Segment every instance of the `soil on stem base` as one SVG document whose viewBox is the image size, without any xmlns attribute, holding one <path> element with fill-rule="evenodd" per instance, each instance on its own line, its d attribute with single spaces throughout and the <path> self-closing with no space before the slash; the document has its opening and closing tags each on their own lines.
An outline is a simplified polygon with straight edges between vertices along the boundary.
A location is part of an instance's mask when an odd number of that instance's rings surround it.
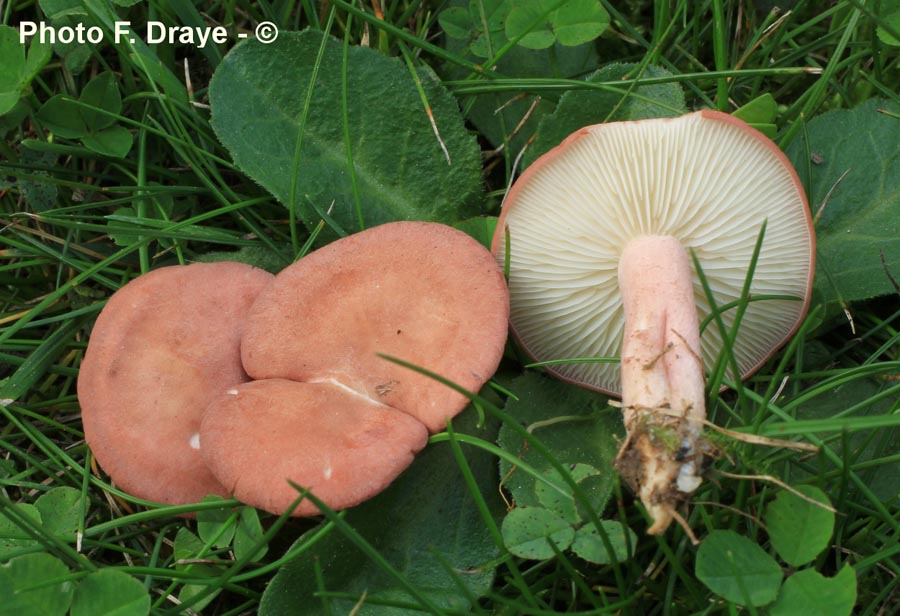
<svg viewBox="0 0 900 616">
<path fill-rule="evenodd" d="M 624 250 L 619 265 L 619 279 L 625 315 L 625 328 L 621 358 L 623 415 L 627 436 L 616 459 L 616 466 L 627 484 L 640 498 L 653 520 L 649 534 L 663 533 L 673 519 L 680 519 L 675 508 L 700 486 L 704 455 L 711 449 L 701 437 L 705 416 L 704 375 L 700 353 L 699 330 L 690 259 L 678 240 L 669 236 L 642 236 L 631 241 Z"/>
</svg>

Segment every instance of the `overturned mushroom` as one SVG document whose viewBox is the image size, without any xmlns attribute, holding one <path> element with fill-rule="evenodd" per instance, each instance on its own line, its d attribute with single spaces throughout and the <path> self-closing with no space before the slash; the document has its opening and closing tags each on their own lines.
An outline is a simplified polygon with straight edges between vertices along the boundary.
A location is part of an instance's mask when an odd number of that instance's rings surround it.
<svg viewBox="0 0 900 616">
<path fill-rule="evenodd" d="M 241 364 L 239 346 L 245 315 L 261 289 L 272 281 L 271 273 L 238 263 L 204 263 L 160 268 L 129 282 L 111 297 L 95 323 L 79 373 L 77 388 L 86 439 L 100 465 L 119 487 L 134 496 L 163 503 L 178 504 L 197 502 L 208 494 L 228 495 L 228 491 L 211 475 L 199 453 L 199 432 L 201 417 L 209 402 L 225 388 L 249 380 Z"/>
<path fill-rule="evenodd" d="M 765 236 L 750 288 L 751 301 L 745 306 L 733 352 L 740 371 L 733 379 L 751 374 L 794 333 L 808 308 L 814 264 L 814 235 L 805 195 L 797 176 L 784 154 L 766 137 L 725 113 L 703 111 L 677 118 L 596 125 L 579 130 L 528 168 L 512 187 L 506 199 L 492 247 L 499 262 L 510 259 L 511 328 L 526 352 L 539 361 L 573 359 L 547 368 L 561 379 L 622 397 L 627 436 L 617 461 L 625 479 L 640 497 L 654 521 L 649 533 L 662 533 L 676 514 L 674 506 L 699 487 L 705 447 L 701 434 L 705 414 L 704 363 L 710 365 L 723 346 L 720 330 L 715 325 L 699 331 L 698 321 L 712 312 L 688 253 L 696 254 L 727 329 L 733 326 L 755 245 L 765 223 Z M 621 363 L 576 361 L 619 356 Z"/>
</svg>

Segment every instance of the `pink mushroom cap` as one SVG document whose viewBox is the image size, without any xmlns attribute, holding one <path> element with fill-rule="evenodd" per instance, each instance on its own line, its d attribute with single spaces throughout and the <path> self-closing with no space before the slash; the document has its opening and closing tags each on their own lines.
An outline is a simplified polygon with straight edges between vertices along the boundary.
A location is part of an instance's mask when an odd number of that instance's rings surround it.
<svg viewBox="0 0 900 616">
<path fill-rule="evenodd" d="M 388 223 L 342 238 L 313 252 L 279 273 L 257 300 L 249 314 L 241 347 L 244 366 L 254 379 L 282 378 L 304 382 L 332 382 L 418 418 L 432 433 L 443 429 L 447 420 L 464 408 L 468 397 L 434 379 L 379 356 L 392 356 L 438 374 L 470 391 L 477 391 L 495 373 L 503 352 L 508 326 L 508 293 L 502 273 L 490 252 L 467 234 L 442 224 L 419 222 Z"/>
<path fill-rule="evenodd" d="M 270 273 L 244 264 L 222 262 L 160 268 L 134 279 L 112 295 L 95 323 L 79 373 L 77 388 L 86 439 L 98 463 L 121 489 L 139 498 L 170 504 L 195 503 L 208 494 L 228 495 L 228 491 L 211 474 L 200 455 L 198 435 L 201 417 L 209 402 L 225 388 L 249 380 L 241 364 L 239 347 L 245 315 L 258 294 L 273 279 Z"/>
<path fill-rule="evenodd" d="M 426 445 L 428 434 L 423 424 L 408 415 L 331 383 L 303 383 L 281 379 L 265 379 L 242 384 L 221 393 L 211 404 L 204 415 L 200 433 L 204 459 L 214 474 L 236 498 L 247 504 L 278 514 L 287 510 L 300 494 L 288 480 L 310 491 L 332 509 L 341 509 L 355 505 L 379 493 L 412 463 L 415 454 Z M 318 515 L 319 509 L 309 500 L 304 500 L 291 514 L 298 516 Z"/>
</svg>

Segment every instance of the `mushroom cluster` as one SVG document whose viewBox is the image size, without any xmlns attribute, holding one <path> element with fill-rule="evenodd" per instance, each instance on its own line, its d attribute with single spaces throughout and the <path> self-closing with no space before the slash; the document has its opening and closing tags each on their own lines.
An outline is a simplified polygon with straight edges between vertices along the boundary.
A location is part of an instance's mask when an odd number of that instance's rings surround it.
<svg viewBox="0 0 900 616">
<path fill-rule="evenodd" d="M 491 253 L 466 234 L 437 223 L 400 222 L 385 224 L 338 240 L 313 252 L 276 275 L 239 263 L 201 263 L 161 268 L 129 282 L 112 296 L 95 323 L 79 373 L 78 390 L 86 439 L 98 462 L 121 489 L 140 498 L 171 504 L 195 503 L 208 493 L 229 496 L 274 513 L 284 513 L 299 496 L 291 482 L 308 490 L 333 510 L 353 506 L 381 491 L 410 464 L 431 433 L 439 431 L 468 403 L 465 395 L 384 357 L 389 355 L 436 373 L 470 391 L 478 390 L 494 373 L 502 355 L 508 324 L 508 293 L 503 276 Z M 316 515 L 320 510 L 306 499 L 291 514 Z"/>
<path fill-rule="evenodd" d="M 728 114 L 704 110 L 677 118 L 610 123 L 582 128 L 531 165 L 514 184 L 505 200 L 492 248 L 499 263 L 508 262 L 512 332 L 526 352 L 538 361 L 561 360 L 547 369 L 563 380 L 621 397 L 627 436 L 616 461 L 621 474 L 642 501 L 653 520 L 649 533 L 661 533 L 678 515 L 675 506 L 698 488 L 708 448 L 701 434 L 705 420 L 705 367 L 712 364 L 725 346 L 721 328 L 714 325 L 700 331 L 699 322 L 714 312 L 691 258 L 693 254 L 712 293 L 723 328 L 730 333 L 740 317 L 740 329 L 730 348 L 739 370 L 729 376 L 735 380 L 754 372 L 796 331 L 807 310 L 811 292 L 815 247 L 813 227 L 802 184 L 784 154 L 765 136 Z M 761 229 L 765 230 L 748 295 L 744 291 Z M 618 357 L 620 363 L 593 360 Z"/>
</svg>

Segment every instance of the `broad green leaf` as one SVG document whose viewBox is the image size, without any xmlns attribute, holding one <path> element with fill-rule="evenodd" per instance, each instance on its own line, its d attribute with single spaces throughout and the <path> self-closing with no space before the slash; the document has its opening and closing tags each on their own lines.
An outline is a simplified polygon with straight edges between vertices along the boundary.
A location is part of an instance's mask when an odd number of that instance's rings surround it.
<svg viewBox="0 0 900 616">
<path fill-rule="evenodd" d="M 774 123 L 777 113 L 777 104 L 771 93 L 766 92 L 745 104 L 733 112 L 732 115 L 750 124 Z"/>
<path fill-rule="evenodd" d="M 80 103 L 104 111 L 115 114 L 121 113 L 122 107 L 121 97 L 115 76 L 112 72 L 107 71 L 92 79 L 83 89 L 79 98 Z M 116 123 L 116 118 L 87 107 L 79 106 L 80 112 L 84 123 L 90 133 L 95 133 L 111 126 Z"/>
<path fill-rule="evenodd" d="M 4 114 L 14 109 L 20 98 L 20 92 L 14 91 L 12 92 L 0 92 L 0 115 Z"/>
<path fill-rule="evenodd" d="M 287 254 L 277 254 L 267 247 L 254 245 L 243 247 L 235 251 L 216 251 L 199 255 L 195 260 L 202 262 L 236 261 L 263 269 L 272 273 L 276 273 L 291 263 Z"/>
<path fill-rule="evenodd" d="M 534 134 L 541 118 L 555 109 L 557 101 L 553 95 L 528 96 L 502 91 L 481 93 L 466 99 L 467 118 L 495 148 L 502 146 L 511 162 Z M 598 63 L 597 51 L 593 45 L 587 44 L 569 48 L 558 44 L 548 49 L 536 50 L 515 46 L 508 50 L 497 63 L 497 71 L 505 75 L 514 75 L 520 78 L 552 78 L 577 79 L 594 70 Z M 449 53 L 465 55 L 465 47 L 458 41 L 445 38 L 445 46 Z M 461 80 L 471 76 L 469 71 L 453 66 L 447 68 L 449 78 Z M 479 61 L 473 54 L 467 59 Z"/>
<path fill-rule="evenodd" d="M 191 561 L 202 560 L 209 561 L 208 552 L 204 552 L 206 542 L 185 527 L 182 527 L 177 531 L 174 543 L 174 557 L 176 561 L 176 568 L 183 570 L 190 566 L 195 573 L 198 570 L 212 572 L 218 571 L 218 567 L 213 566 L 206 564 L 198 564 Z"/>
<path fill-rule="evenodd" d="M 616 520 L 601 520 L 602 531 L 592 524 L 587 524 L 577 530 L 571 550 L 580 557 L 595 564 L 611 564 L 613 560 L 606 545 L 601 536 L 601 532 L 605 534 L 613 551 L 616 562 L 623 562 L 631 557 L 637 543 L 637 536 L 629 527 Z"/>
<path fill-rule="evenodd" d="M 18 100 L 11 109 L 4 114 L 0 114 L 0 135 L 5 135 L 11 130 L 20 126 L 22 122 L 31 112 L 30 105 L 23 99 L 19 98 L 18 94 L 9 94 L 10 97 L 15 96 Z M 4 95 L 0 94 L 0 100 L 3 100 Z"/>
<path fill-rule="evenodd" d="M 210 592 L 208 584 L 185 584 L 179 591 L 177 595 L 178 601 L 182 603 L 190 602 L 190 609 L 195 613 L 202 613 L 203 609 L 211 603 L 221 592 L 221 587 Z M 203 596 L 195 601 L 194 598 L 203 595 Z"/>
<path fill-rule="evenodd" d="M 42 523 L 40 511 L 33 505 L 25 503 L 13 504 L 14 512 L 6 512 L 0 509 L 0 562 L 6 561 L 27 549 L 39 547 L 40 542 L 13 520 L 12 514 L 16 514 L 15 519 L 37 529 Z"/>
<path fill-rule="evenodd" d="M 777 595 L 783 576 L 782 570 L 776 561 L 758 545 L 749 539 L 730 530 L 717 530 L 710 533 L 697 550 L 695 570 L 697 578 L 714 592 L 729 601 L 746 606 L 761 606 L 772 602 Z"/>
<path fill-rule="evenodd" d="M 896 0 L 883 0 L 877 4 L 879 24 L 877 28 L 877 36 L 885 44 L 896 47 L 900 46 L 900 13 L 900 1 Z"/>
<path fill-rule="evenodd" d="M 76 45 L 78 44 L 67 45 L 58 43 L 54 48 L 55 53 L 63 57 L 63 62 L 66 69 L 74 75 L 80 75 L 84 70 L 91 56 L 91 51 L 92 47 L 89 45 Z"/>
<path fill-rule="evenodd" d="M 118 222 L 111 220 L 106 223 L 109 228 L 108 235 L 117 246 L 127 246 L 131 244 L 136 240 L 136 233 L 120 233 L 119 230 L 124 223 Z M 137 217 L 137 213 L 134 207 L 128 207 L 116 208 L 111 214 L 117 218 L 122 217 L 133 218 Z"/>
<path fill-rule="evenodd" d="M 530 429 L 531 435 L 547 448 L 552 458 L 565 467 L 579 463 L 589 465 L 600 472 L 601 485 L 593 485 L 587 496 L 593 509 L 599 515 L 607 503 L 615 478 L 612 462 L 618 447 L 617 438 L 623 434 L 620 412 L 607 408 L 607 397 L 546 376 L 535 371 L 530 371 L 507 385 L 518 400 L 508 400 L 505 411 L 523 426 Z M 541 505 L 535 486 L 539 479 L 503 460 L 499 466 L 504 488 L 510 492 L 517 505 Z M 521 435 L 509 426 L 501 426 L 498 443 L 503 449 L 542 473 L 547 473 L 553 468 L 552 463 Z"/>
<path fill-rule="evenodd" d="M 472 26 L 470 48 L 471 52 L 481 58 L 492 58 L 507 42 L 504 31 L 504 25 L 508 14 L 513 5 L 513 0 L 469 0 L 469 14 Z"/>
<path fill-rule="evenodd" d="M 777 104 L 773 96 L 767 92 L 750 101 L 733 112 L 732 115 L 742 120 L 758 130 L 771 139 L 775 138 L 777 131 L 777 127 L 775 123 L 777 115 Z"/>
<path fill-rule="evenodd" d="M 438 21 L 441 28 L 447 36 L 458 39 L 465 39 L 471 35 L 473 25 L 470 19 L 469 12 L 467 8 L 460 6 L 454 6 L 446 9 L 439 14 Z"/>
<path fill-rule="evenodd" d="M 536 496 L 542 506 L 554 512 L 573 524 L 579 522 L 581 518 L 579 514 L 572 486 L 565 480 L 556 469 L 552 468 L 543 474 L 548 483 L 536 482 L 535 487 Z M 577 463 L 566 469 L 571 480 L 578 484 L 587 483 L 585 479 L 601 477 L 602 473 L 597 469 L 587 464 Z"/>
<path fill-rule="evenodd" d="M 38 498 L 35 502 L 35 507 L 41 513 L 42 527 L 44 531 L 60 538 L 73 539 L 79 528 L 82 517 L 82 492 L 74 488 L 62 486 L 50 490 Z"/>
<path fill-rule="evenodd" d="M 39 0 L 38 4 L 46 17 L 52 21 L 60 19 L 69 16 L 80 18 L 86 17 L 88 14 L 84 7 L 79 3 L 74 3 L 69 0 Z"/>
<path fill-rule="evenodd" d="M 610 84 L 602 89 L 571 90 L 563 94 L 555 111 L 542 119 L 538 127 L 537 138 L 525 155 L 526 164 L 530 164 L 542 154 L 554 147 L 576 130 L 586 126 L 611 121 L 636 120 L 660 117 L 674 117 L 686 112 L 683 92 L 678 84 L 672 83 L 637 86 L 629 92 L 627 84 L 620 81 L 626 77 L 638 77 L 634 73 L 639 66 L 634 64 L 611 64 L 595 72 L 587 78 L 588 82 Z M 645 78 L 669 76 L 669 72 L 650 64 L 641 76 Z"/>
<path fill-rule="evenodd" d="M 601 35 L 609 25 L 610 17 L 606 10 L 598 0 L 568 0 L 552 16 L 552 28 L 559 43 L 565 46 L 574 46 L 592 41 Z"/>
<path fill-rule="evenodd" d="M 408 68 L 399 59 L 386 57 L 371 49 L 358 47 L 347 48 L 347 83 L 341 80 L 344 48 L 340 41 L 311 30 L 298 33 L 282 32 L 275 43 L 265 45 L 253 40 L 238 44 L 221 62 L 209 86 L 213 127 L 239 167 L 289 207 L 292 202 L 308 225 L 317 223 L 326 210 L 346 232 L 366 227 L 394 220 L 409 219 L 454 222 L 474 214 L 474 201 L 481 189 L 480 152 L 474 139 L 465 129 L 456 104 L 431 71 L 421 68 L 417 73 L 451 162 L 445 157 Z M 307 114 L 303 116 L 311 74 L 317 70 L 317 75 Z M 301 147 L 295 173 L 294 155 L 300 138 Z M 317 65 L 316 56 L 324 44 L 322 62 Z M 341 108 L 346 93 L 347 117 Z M 349 141 L 349 154 L 345 142 L 345 128 Z"/>
<path fill-rule="evenodd" d="M 45 127 L 57 135 L 65 138 L 76 139 L 80 138 L 87 134 L 88 130 L 83 120 L 78 105 L 71 103 L 71 96 L 59 94 L 50 98 L 40 109 L 37 114 L 38 118 Z"/>
<path fill-rule="evenodd" d="M 208 509 L 197 512 L 197 533 L 202 541 L 217 547 L 226 547 L 230 545 L 235 535 L 237 513 L 233 508 L 224 507 L 217 509 Z M 207 502 L 224 501 L 222 497 L 215 495 L 206 495 L 201 502 Z"/>
<path fill-rule="evenodd" d="M 541 560 L 552 558 L 557 551 L 564 551 L 571 545 L 575 537 L 575 530 L 567 521 L 552 511 L 539 507 L 526 507 L 513 508 L 506 516 L 501 527 L 504 544 L 511 553 L 522 558 Z"/>
<path fill-rule="evenodd" d="M 506 22 L 506 35 L 510 40 L 522 36 L 518 43 L 522 46 L 537 49 L 547 48 L 557 42 L 565 46 L 574 46 L 594 40 L 607 28 L 610 22 L 610 16 L 598 0 L 528 0 L 516 3 L 509 13 Z"/>
<path fill-rule="evenodd" d="M 55 557 L 45 553 L 36 553 L 19 556 L 0 566 L 0 616 L 63 616 L 67 611 L 72 601 L 73 587 L 71 582 L 46 583 L 68 575 L 69 571 L 65 564 Z"/>
<path fill-rule="evenodd" d="M 856 573 L 849 565 L 845 565 L 835 577 L 827 578 L 812 569 L 800 571 L 787 578 L 776 601 L 769 609 L 769 616 L 850 616 L 856 603 L 857 591 Z"/>
<path fill-rule="evenodd" d="M 262 541 L 264 533 L 256 508 L 246 507 L 240 507 L 233 544 L 234 557 L 238 559 L 248 558 L 252 561 L 259 561 L 265 556 L 269 547 Z"/>
<path fill-rule="evenodd" d="M 529 49 L 544 49 L 552 46 L 556 39 L 550 27 L 550 20 L 555 6 L 561 4 L 560 0 L 529 0 L 517 2 L 508 15 L 505 24 L 505 34 L 509 40 L 518 39 L 518 44 Z"/>
<path fill-rule="evenodd" d="M 477 508 L 471 489 L 484 498 L 493 517 L 498 518 L 503 507 L 497 492 L 496 458 L 478 449 L 463 446 L 463 452 L 478 485 L 467 485 L 448 442 L 432 443 L 417 457 L 412 466 L 381 494 L 345 512 L 343 521 L 375 549 L 386 564 L 392 567 L 433 605 L 453 613 L 463 613 L 471 608 L 468 596 L 478 597 L 490 590 L 494 577 L 492 562 L 500 552 Z M 320 616 L 324 614 L 350 614 L 362 594 L 367 597 L 357 616 L 421 616 L 421 609 L 388 606 L 385 601 L 417 606 L 422 603 L 407 591 L 402 584 L 381 565 L 363 552 L 354 541 L 339 528 L 334 528 L 280 570 L 267 588 L 259 612 L 260 616 Z M 478 415 L 471 408 L 453 420 L 456 430 L 488 441 L 494 436 L 474 427 Z M 317 527 L 298 540 L 297 548 L 322 529 Z M 345 597 L 318 595 L 322 592 L 341 594 Z"/>
<path fill-rule="evenodd" d="M 177 532 L 174 544 L 174 554 L 176 561 L 176 568 L 186 572 L 197 578 L 214 578 L 220 576 L 223 568 L 208 564 L 190 562 L 199 559 L 209 562 L 209 555 L 203 552 L 204 542 L 184 527 Z M 198 595 L 206 592 L 209 587 L 205 584 L 194 584 L 186 583 L 178 592 L 178 599 L 182 602 L 191 600 Z M 200 613 L 221 591 L 220 587 L 190 605 L 191 609 Z"/>
<path fill-rule="evenodd" d="M 767 508 L 764 520 L 773 546 L 780 557 L 787 563 L 795 567 L 801 566 L 810 562 L 828 546 L 833 532 L 835 519 L 834 513 L 815 505 L 784 489 L 776 497 Z M 830 505 L 828 498 L 822 490 L 813 486 L 797 486 L 797 491 L 819 502 Z"/>
<path fill-rule="evenodd" d="M 494 232 L 497 222 L 497 217 L 477 217 L 458 222 L 452 226 L 466 233 L 474 238 L 487 248 L 490 249 Z"/>
<path fill-rule="evenodd" d="M 841 447 L 854 453 L 852 463 L 862 465 L 857 472 L 861 481 L 880 499 L 886 502 L 900 495 L 900 461 L 889 457 L 885 462 L 871 463 L 900 451 L 900 428 L 877 429 L 877 432 L 863 431 L 843 435 Z M 852 407 L 862 407 L 853 417 L 868 417 L 887 416 L 894 412 L 895 395 L 884 396 L 884 392 L 894 384 L 886 379 L 858 378 L 841 384 L 806 402 L 797 409 L 797 416 L 806 419 L 827 419 L 837 417 Z M 822 354 L 820 362 L 815 365 L 804 362 L 805 369 L 833 369 L 833 358 L 831 349 L 814 345 L 808 348 L 815 353 L 817 347 Z M 815 479 L 817 475 L 813 468 L 809 474 L 804 473 L 794 476 L 799 481 L 807 478 Z M 858 533 L 851 540 L 864 540 L 865 533 Z M 804 358 L 810 354 L 805 350 Z"/>
<path fill-rule="evenodd" d="M 97 24 L 81 3 L 74 3 L 67 0 L 39 0 L 38 4 L 50 22 L 50 26 L 57 30 L 64 27 L 76 28 L 81 25 L 85 28 L 89 28 Z M 65 68 L 73 74 L 78 75 L 83 71 L 92 53 L 93 46 L 79 43 L 76 39 L 66 44 L 57 39 L 53 45 L 53 50 L 63 61 Z"/>
<path fill-rule="evenodd" d="M 817 262 L 814 289 L 814 301 L 835 307 L 841 304 L 896 292 L 885 269 L 896 279 L 900 279 L 900 120 L 878 111 L 883 109 L 896 114 L 900 113 L 900 105 L 886 100 L 872 99 L 854 109 L 830 111 L 809 121 L 806 130 L 808 142 L 801 136 L 791 143 L 787 153 L 808 192 L 811 209 L 816 214 Z"/>
<path fill-rule="evenodd" d="M 4 25 L 0 25 L 0 115 L 10 111 L 20 97 L 20 87 L 25 75 L 25 48 L 19 41 L 19 35 L 17 29 Z"/>
<path fill-rule="evenodd" d="M 126 573 L 112 569 L 101 569 L 91 573 L 79 582 L 75 590 L 70 616 L 144 616 L 150 612 L 150 596 L 141 582 Z"/>
<path fill-rule="evenodd" d="M 46 43 L 42 43 L 35 38 L 31 43 L 28 49 L 24 71 L 23 80 L 19 88 L 23 90 L 49 61 L 53 53 L 52 45 Z"/>
<path fill-rule="evenodd" d="M 127 129 L 121 126 L 111 126 L 100 131 L 89 135 L 84 136 L 81 140 L 86 147 L 100 154 L 116 158 L 124 158 L 130 150 L 133 144 L 133 136 Z"/>
<path fill-rule="evenodd" d="M 882 18 L 883 25 L 878 26 L 877 31 L 878 38 L 885 44 L 895 47 L 900 47 L 900 39 L 893 32 L 900 32 L 900 11 L 897 11 Z"/>
</svg>

